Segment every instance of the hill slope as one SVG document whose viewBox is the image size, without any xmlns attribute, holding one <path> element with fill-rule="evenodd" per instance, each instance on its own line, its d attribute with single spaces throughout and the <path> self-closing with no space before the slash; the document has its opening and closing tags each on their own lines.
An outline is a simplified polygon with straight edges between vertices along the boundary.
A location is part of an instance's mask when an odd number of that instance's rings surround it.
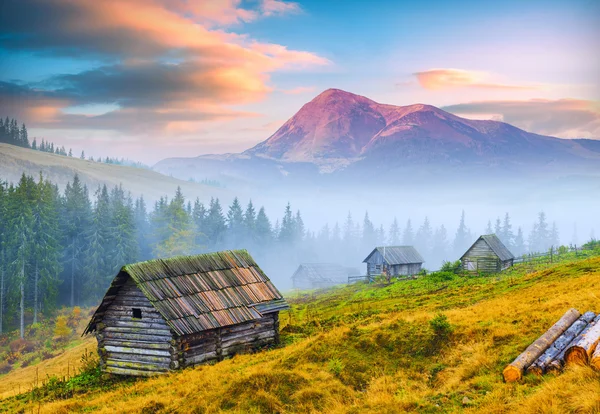
<svg viewBox="0 0 600 414">
<path fill-rule="evenodd" d="M 456 278 L 451 280 L 429 278 L 397 283 L 387 287 L 356 285 L 293 297 L 291 311 L 281 315 L 282 337 L 285 347 L 252 355 L 243 355 L 209 366 L 203 366 L 170 375 L 92 392 L 52 402 L 44 398 L 39 412 L 124 412 L 186 413 L 231 412 L 327 412 L 331 413 L 472 412 L 488 413 L 593 412 L 600 410 L 600 374 L 588 367 L 570 368 L 560 376 L 528 377 L 521 384 L 504 384 L 501 375 L 501 369 L 558 319 L 569 308 L 600 310 L 600 303 L 594 292 L 600 288 L 600 257 L 573 260 L 557 265 L 541 265 L 534 269 L 522 265 L 498 277 Z M 445 313 L 454 331 L 448 338 L 434 334 L 429 323 L 439 311 Z M 27 411 L 39 405 L 24 398 L 0 402 L 0 409 Z"/>
<path fill-rule="evenodd" d="M 107 164 L 52 154 L 0 143 L 0 179 L 10 182 L 17 183 L 23 173 L 37 177 L 41 171 L 46 178 L 63 188 L 71 180 L 76 172 L 92 193 L 101 184 L 113 187 L 120 184 L 135 197 L 143 195 L 147 202 L 152 202 L 163 196 L 172 196 L 179 185 L 188 199 L 193 199 L 197 197 L 204 201 L 208 201 L 211 197 L 219 197 L 227 201 L 233 198 L 227 190 L 182 180 L 167 176 L 151 170 L 124 166 Z"/>
</svg>

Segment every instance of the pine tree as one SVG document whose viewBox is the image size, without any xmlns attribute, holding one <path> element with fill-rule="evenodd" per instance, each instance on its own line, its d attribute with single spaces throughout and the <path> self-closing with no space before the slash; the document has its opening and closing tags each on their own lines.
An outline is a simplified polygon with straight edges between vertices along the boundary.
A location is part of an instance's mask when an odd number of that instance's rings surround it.
<svg viewBox="0 0 600 414">
<path fill-rule="evenodd" d="M 137 239 L 137 243 L 139 250 L 139 260 L 144 261 L 148 260 L 152 258 L 152 250 L 150 244 L 150 227 L 146 204 L 142 195 L 135 201 L 134 216 Z"/>
<path fill-rule="evenodd" d="M 464 209 L 461 214 L 461 218 L 455 237 L 453 245 L 455 255 L 461 255 L 467 249 L 471 239 L 470 232 L 467 227 L 465 221 L 465 214 Z"/>
<path fill-rule="evenodd" d="M 7 229 L 8 220 L 9 218 L 7 213 L 8 193 L 4 182 L 0 181 L 0 334 L 3 333 L 4 320 L 6 304 L 6 285 L 7 287 L 6 270 L 7 265 L 6 258 L 6 239 L 8 234 Z M 4 127 L 2 119 L 0 117 L 0 140 L 2 140 L 4 131 L 3 130 Z"/>
<path fill-rule="evenodd" d="M 512 231 L 512 227 L 509 214 L 508 215 L 508 211 L 505 215 L 504 220 L 502 226 L 500 237 L 501 240 L 510 251 L 514 246 L 514 235 Z"/>
<path fill-rule="evenodd" d="M 11 222 L 9 232 L 10 237 L 8 250 L 12 252 L 14 258 L 11 262 L 12 266 L 11 273 L 15 275 L 14 280 L 15 285 L 18 286 L 18 291 L 14 291 L 16 297 L 19 303 L 20 338 L 24 337 L 25 322 L 24 318 L 25 312 L 26 290 L 29 283 L 29 274 L 33 250 L 32 246 L 34 236 L 32 227 L 33 219 L 33 213 L 32 208 L 34 201 L 35 184 L 32 178 L 28 177 L 23 174 L 18 185 L 12 194 L 12 199 L 9 203 Z"/>
<path fill-rule="evenodd" d="M 105 184 L 98 188 L 95 194 L 96 198 L 94 205 L 88 236 L 88 245 L 85 257 L 84 264 L 86 279 L 84 294 L 85 298 L 91 302 L 89 303 L 94 303 L 105 287 L 108 280 L 112 276 L 112 269 L 109 263 L 110 258 L 111 234 L 111 204 L 108 190 Z"/>
<path fill-rule="evenodd" d="M 195 227 L 195 248 L 199 251 L 203 251 L 206 249 L 207 237 L 205 233 L 206 229 L 207 212 L 204 204 L 200 202 L 199 198 L 196 198 L 195 202 L 193 207 L 191 216 Z"/>
<path fill-rule="evenodd" d="M 368 212 L 366 212 L 363 220 L 362 246 L 365 251 L 373 248 L 377 243 L 377 239 L 376 232 L 374 226 L 369 217 Z"/>
<path fill-rule="evenodd" d="M 216 199 L 211 199 L 206 221 L 206 229 L 205 233 L 208 239 L 209 244 L 212 249 L 219 249 L 221 246 L 225 235 L 226 227 L 225 218 L 223 215 L 222 209 L 218 198 Z"/>
<path fill-rule="evenodd" d="M 82 279 L 79 276 L 83 274 L 84 256 L 87 249 L 87 238 L 91 221 L 91 207 L 87 187 L 82 184 L 77 174 L 75 174 L 73 182 L 66 185 L 62 217 L 66 249 L 65 254 L 65 269 L 67 272 L 68 282 L 70 286 L 70 298 L 69 302 L 71 307 L 79 304 L 80 300 Z"/>
<path fill-rule="evenodd" d="M 448 244 L 447 235 L 447 230 L 443 224 L 437 228 L 434 234 L 433 240 L 433 244 L 432 255 L 434 262 L 439 266 L 441 266 L 442 262 L 446 260 L 447 256 L 447 248 Z"/>
<path fill-rule="evenodd" d="M 418 230 L 415 237 L 415 244 L 418 251 L 422 253 L 425 258 L 429 257 L 431 253 L 433 245 L 433 234 L 431 226 L 428 217 L 425 217 L 424 222 Z"/>
<path fill-rule="evenodd" d="M 237 197 L 235 197 L 232 204 L 229 208 L 227 215 L 227 235 L 228 245 L 234 248 L 238 248 L 240 244 L 243 237 L 244 222 L 243 213 L 241 206 Z"/>
<path fill-rule="evenodd" d="M 552 226 L 550 231 L 549 240 L 551 249 L 552 248 L 558 248 L 560 245 L 560 240 L 558 228 L 555 221 L 554 223 L 553 221 Z"/>
<path fill-rule="evenodd" d="M 244 213 L 243 223 L 244 231 L 244 238 L 243 236 L 244 241 L 250 243 L 252 246 L 256 240 L 255 234 L 256 230 L 256 213 L 255 209 L 251 200 L 250 200 L 248 204 Z"/>
<path fill-rule="evenodd" d="M 294 221 L 291 208 L 289 201 L 285 209 L 283 218 L 281 224 L 279 235 L 279 241 L 283 243 L 292 243 L 294 240 L 295 231 L 294 226 Z"/>
<path fill-rule="evenodd" d="M 400 242 L 400 231 L 397 219 L 394 216 L 394 219 L 390 227 L 389 234 L 389 243 L 392 245 L 398 245 Z"/>
<path fill-rule="evenodd" d="M 485 232 L 486 235 L 490 235 L 494 233 L 493 228 L 491 223 L 491 219 L 490 221 L 489 219 L 486 227 Z"/>
<path fill-rule="evenodd" d="M 37 141 L 35 137 L 34 138 L 32 142 L 31 148 L 34 150 L 37 150 L 38 149 L 37 145 Z"/>
<path fill-rule="evenodd" d="M 195 248 L 194 237 L 194 226 L 190 215 L 187 213 L 185 199 L 180 187 L 178 187 L 175 196 L 171 201 L 166 208 L 163 208 L 163 217 L 165 221 L 163 231 L 163 235 L 161 239 L 155 247 L 155 254 L 159 257 L 170 257 L 180 255 L 190 255 Z"/>
<path fill-rule="evenodd" d="M 301 242 L 304 239 L 305 235 L 305 230 L 304 223 L 299 210 L 297 210 L 296 214 L 293 220 L 293 241 L 297 243 Z"/>
<path fill-rule="evenodd" d="M 525 247 L 525 243 L 522 228 L 518 226 L 517 234 L 514 241 L 514 254 L 518 256 L 523 255 L 526 251 Z"/>
<path fill-rule="evenodd" d="M 494 234 L 500 238 L 502 233 L 502 227 L 500 218 L 498 217 L 496 220 L 494 230 Z"/>
<path fill-rule="evenodd" d="M 414 243 L 414 234 L 412 226 L 411 221 L 412 220 L 408 219 L 403 233 L 403 245 L 408 246 L 412 246 Z"/>
<path fill-rule="evenodd" d="M 34 264 L 33 297 L 33 323 L 38 323 L 38 314 L 41 309 L 48 311 L 54 308 L 58 292 L 59 279 L 57 275 L 61 272 L 60 255 L 60 233 L 58 213 L 59 207 L 59 198 L 58 189 L 40 175 L 36 190 L 36 197 L 32 212 L 33 224 L 32 232 L 35 236 L 32 243 L 32 253 Z"/>
<path fill-rule="evenodd" d="M 85 160 L 85 152 L 82 150 L 80 157 L 80 159 Z"/>
<path fill-rule="evenodd" d="M 261 207 L 256 217 L 255 226 L 256 241 L 258 246 L 260 246 L 264 249 L 269 246 L 272 240 L 272 231 L 271 224 L 265 212 L 264 207 Z"/>
</svg>

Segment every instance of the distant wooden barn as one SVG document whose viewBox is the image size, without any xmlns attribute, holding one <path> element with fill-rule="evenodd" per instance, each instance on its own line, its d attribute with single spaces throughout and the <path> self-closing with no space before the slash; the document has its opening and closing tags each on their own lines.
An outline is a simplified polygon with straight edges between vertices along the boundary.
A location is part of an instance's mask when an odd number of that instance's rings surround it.
<svg viewBox="0 0 600 414">
<path fill-rule="evenodd" d="M 424 260 L 413 246 L 384 246 L 377 247 L 364 259 L 363 263 L 367 263 L 367 275 L 370 276 L 382 274 L 386 274 L 390 276 L 413 275 L 418 274 L 421 270 Z"/>
<path fill-rule="evenodd" d="M 328 287 L 340 284 L 344 284 L 348 282 L 348 276 L 358 275 L 359 271 L 356 269 L 345 267 L 338 264 L 328 263 L 302 263 L 294 273 L 292 277 L 293 287 L 297 289 L 312 289 Z"/>
<path fill-rule="evenodd" d="M 279 311 L 289 307 L 277 289 L 245 250 L 239 250 L 168 259 L 160 259 L 124 266 L 115 278 L 83 334 L 95 332 L 103 371 L 116 374 L 147 376 L 212 361 L 217 361 L 234 354 L 277 343 L 279 339 Z"/>
<path fill-rule="evenodd" d="M 494 233 L 490 235 L 484 235 L 480 236 L 461 258 L 462 267 L 465 271 L 473 273 L 481 272 L 482 273 L 496 273 L 506 269 L 512 266 L 514 261 L 514 256 L 506 247 Z"/>
</svg>

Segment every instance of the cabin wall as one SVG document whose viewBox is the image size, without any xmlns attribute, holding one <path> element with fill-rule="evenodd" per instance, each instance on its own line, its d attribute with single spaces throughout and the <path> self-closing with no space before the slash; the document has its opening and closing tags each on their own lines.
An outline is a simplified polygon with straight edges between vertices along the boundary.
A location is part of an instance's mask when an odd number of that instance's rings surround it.
<svg viewBox="0 0 600 414">
<path fill-rule="evenodd" d="M 421 270 L 422 264 L 418 263 L 410 264 L 404 264 L 390 265 L 384 264 L 383 255 L 379 251 L 375 251 L 369 259 L 367 263 L 367 274 L 369 276 L 382 274 L 384 268 L 388 270 L 390 275 L 395 276 L 400 276 L 404 275 L 406 276 L 418 274 Z"/>
<path fill-rule="evenodd" d="M 100 356 L 102 369 L 106 372 L 117 374 L 132 375 L 150 375 L 167 372 L 171 369 L 177 369 L 175 342 L 169 326 L 130 278 L 119 290 L 110 306 L 105 311 L 102 320 L 97 326 L 98 351 Z M 141 319 L 134 317 L 133 308 L 141 310 Z"/>
<path fill-rule="evenodd" d="M 394 265 L 390 267 L 392 276 L 409 276 L 418 274 L 421 270 L 421 263 L 415 263 L 413 264 L 406 264 Z"/>
<path fill-rule="evenodd" d="M 184 367 L 193 366 L 208 362 L 221 360 L 226 357 L 241 353 L 248 352 L 266 345 L 279 343 L 279 321 L 278 312 L 273 312 L 259 319 L 249 322 L 206 331 L 201 333 L 184 336 L 178 339 L 180 359 L 180 365 Z"/>
<path fill-rule="evenodd" d="M 461 260 L 463 269 L 468 272 L 475 273 L 479 272 L 484 273 L 495 273 L 501 271 L 504 265 L 503 265 L 498 257 L 484 240 L 480 238 L 465 254 Z"/>
</svg>

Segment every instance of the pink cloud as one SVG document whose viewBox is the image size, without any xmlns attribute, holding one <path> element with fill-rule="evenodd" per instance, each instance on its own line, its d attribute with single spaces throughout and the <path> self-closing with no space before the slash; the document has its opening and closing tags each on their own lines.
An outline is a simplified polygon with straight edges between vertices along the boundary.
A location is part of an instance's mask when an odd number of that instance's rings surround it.
<svg viewBox="0 0 600 414">
<path fill-rule="evenodd" d="M 434 90 L 440 90 L 456 88 L 473 88 L 488 89 L 511 90 L 526 90 L 537 89 L 537 86 L 525 85 L 519 85 L 491 82 L 489 80 L 492 76 L 484 72 L 471 71 L 455 69 L 433 69 L 414 73 L 414 74 L 423 89 Z"/>
<path fill-rule="evenodd" d="M 304 87 L 300 87 L 302 86 L 294 88 L 285 90 L 281 90 L 282 93 L 294 95 L 307 93 L 311 93 L 315 91 L 315 87 L 314 86 Z"/>
</svg>

